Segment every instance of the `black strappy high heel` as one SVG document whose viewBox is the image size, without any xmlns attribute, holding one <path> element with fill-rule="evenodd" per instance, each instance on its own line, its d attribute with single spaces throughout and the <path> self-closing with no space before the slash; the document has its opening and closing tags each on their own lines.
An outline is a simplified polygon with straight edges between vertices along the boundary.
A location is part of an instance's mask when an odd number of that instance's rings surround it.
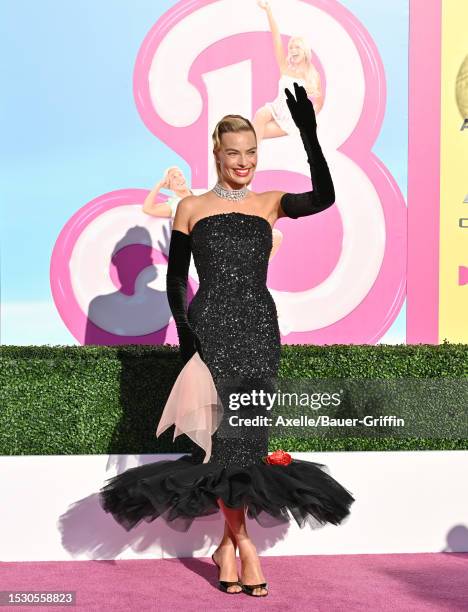
<svg viewBox="0 0 468 612">
<path fill-rule="evenodd" d="M 218 570 L 218 585 L 220 590 L 229 594 L 235 594 L 242 593 L 242 585 L 240 581 L 239 580 L 235 581 L 229 581 L 219 580 L 220 572 L 220 568 L 219 564 L 215 561 L 214 556 L 214 552 L 211 557 L 215 565 L 217 566 Z M 227 590 L 229 586 L 234 586 L 232 585 L 237 585 L 241 586 L 241 590 L 237 591 L 229 591 Z"/>
<path fill-rule="evenodd" d="M 253 585 L 249 585 L 242 583 L 241 582 L 242 590 L 249 595 L 256 597 L 263 597 L 268 595 L 268 584 L 269 583 L 266 582 L 262 583 Z M 257 588 L 262 588 L 267 589 L 267 593 L 255 595 L 253 594 L 253 590 Z"/>
</svg>

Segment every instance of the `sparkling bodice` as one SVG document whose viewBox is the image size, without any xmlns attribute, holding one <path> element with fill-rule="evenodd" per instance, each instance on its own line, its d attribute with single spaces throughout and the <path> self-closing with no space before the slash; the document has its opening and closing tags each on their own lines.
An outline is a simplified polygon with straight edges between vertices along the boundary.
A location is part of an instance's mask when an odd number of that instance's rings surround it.
<svg viewBox="0 0 468 612">
<path fill-rule="evenodd" d="M 222 291 L 232 291 L 241 292 L 245 289 L 255 287 L 259 289 L 266 286 L 269 256 L 272 246 L 272 231 L 268 220 L 261 216 L 235 212 L 229 212 L 205 216 L 195 223 L 191 235 L 193 257 L 199 278 L 200 285 L 199 290 L 212 289 Z"/>
</svg>

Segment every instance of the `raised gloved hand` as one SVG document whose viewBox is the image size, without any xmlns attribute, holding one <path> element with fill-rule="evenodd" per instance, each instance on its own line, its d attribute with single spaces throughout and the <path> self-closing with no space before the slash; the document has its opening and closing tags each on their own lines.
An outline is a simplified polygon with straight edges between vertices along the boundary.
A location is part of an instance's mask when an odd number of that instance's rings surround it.
<svg viewBox="0 0 468 612">
<path fill-rule="evenodd" d="M 335 201 L 335 193 L 333 183 L 328 166 L 318 141 L 316 117 L 312 102 L 308 98 L 305 88 L 294 82 L 295 98 L 288 88 L 285 88 L 286 101 L 292 117 L 299 131 L 306 152 L 309 165 L 313 191 L 298 194 L 286 193 L 281 197 L 281 207 L 287 216 L 293 218 L 314 214 L 322 211 L 331 206 Z"/>
<path fill-rule="evenodd" d="M 190 236 L 178 230 L 173 229 L 170 242 L 168 264 L 166 279 L 166 288 L 169 305 L 176 325 L 179 341 L 179 348 L 181 357 L 185 365 L 197 350 L 202 360 L 203 357 L 200 340 L 192 328 L 188 320 L 187 313 L 187 289 L 188 273 L 191 255 Z"/>
<path fill-rule="evenodd" d="M 315 111 L 312 103 L 308 97 L 305 88 L 294 82 L 295 98 L 288 88 L 285 88 L 286 100 L 289 110 L 294 121 L 300 132 L 307 134 L 310 137 L 316 136 L 316 131 L 317 127 Z"/>
</svg>

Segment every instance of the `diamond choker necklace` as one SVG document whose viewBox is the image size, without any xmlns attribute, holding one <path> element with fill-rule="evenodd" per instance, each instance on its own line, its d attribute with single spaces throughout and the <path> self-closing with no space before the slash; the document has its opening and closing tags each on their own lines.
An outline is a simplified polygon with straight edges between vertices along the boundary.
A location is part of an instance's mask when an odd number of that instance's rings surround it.
<svg viewBox="0 0 468 612">
<path fill-rule="evenodd" d="M 239 201 L 244 199 L 248 196 L 249 191 L 245 185 L 241 189 L 231 190 L 224 188 L 218 181 L 212 190 L 212 191 L 221 198 L 233 201 Z"/>
</svg>

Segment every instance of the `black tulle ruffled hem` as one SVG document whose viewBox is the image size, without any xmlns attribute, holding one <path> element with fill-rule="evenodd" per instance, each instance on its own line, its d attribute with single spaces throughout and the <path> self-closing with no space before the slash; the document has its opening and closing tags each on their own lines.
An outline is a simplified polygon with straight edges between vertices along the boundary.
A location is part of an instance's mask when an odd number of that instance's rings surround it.
<svg viewBox="0 0 468 612">
<path fill-rule="evenodd" d="M 216 499 L 221 498 L 226 506 L 233 508 L 246 507 L 248 517 L 255 520 L 263 527 L 272 527 L 295 521 L 302 528 L 306 525 L 315 528 L 329 523 L 338 525 L 347 517 L 354 499 L 351 493 L 330 476 L 326 466 L 318 463 L 293 459 L 289 465 L 271 465 L 261 462 L 250 465 L 246 468 L 235 466 L 226 467 L 215 463 L 194 463 L 190 455 L 185 455 L 175 460 L 163 460 L 132 468 L 109 479 L 99 494 L 100 505 L 128 532 L 143 521 L 150 522 L 159 517 L 163 518 L 169 526 L 178 531 L 187 531 L 195 518 L 210 515 L 221 511 Z"/>
</svg>

